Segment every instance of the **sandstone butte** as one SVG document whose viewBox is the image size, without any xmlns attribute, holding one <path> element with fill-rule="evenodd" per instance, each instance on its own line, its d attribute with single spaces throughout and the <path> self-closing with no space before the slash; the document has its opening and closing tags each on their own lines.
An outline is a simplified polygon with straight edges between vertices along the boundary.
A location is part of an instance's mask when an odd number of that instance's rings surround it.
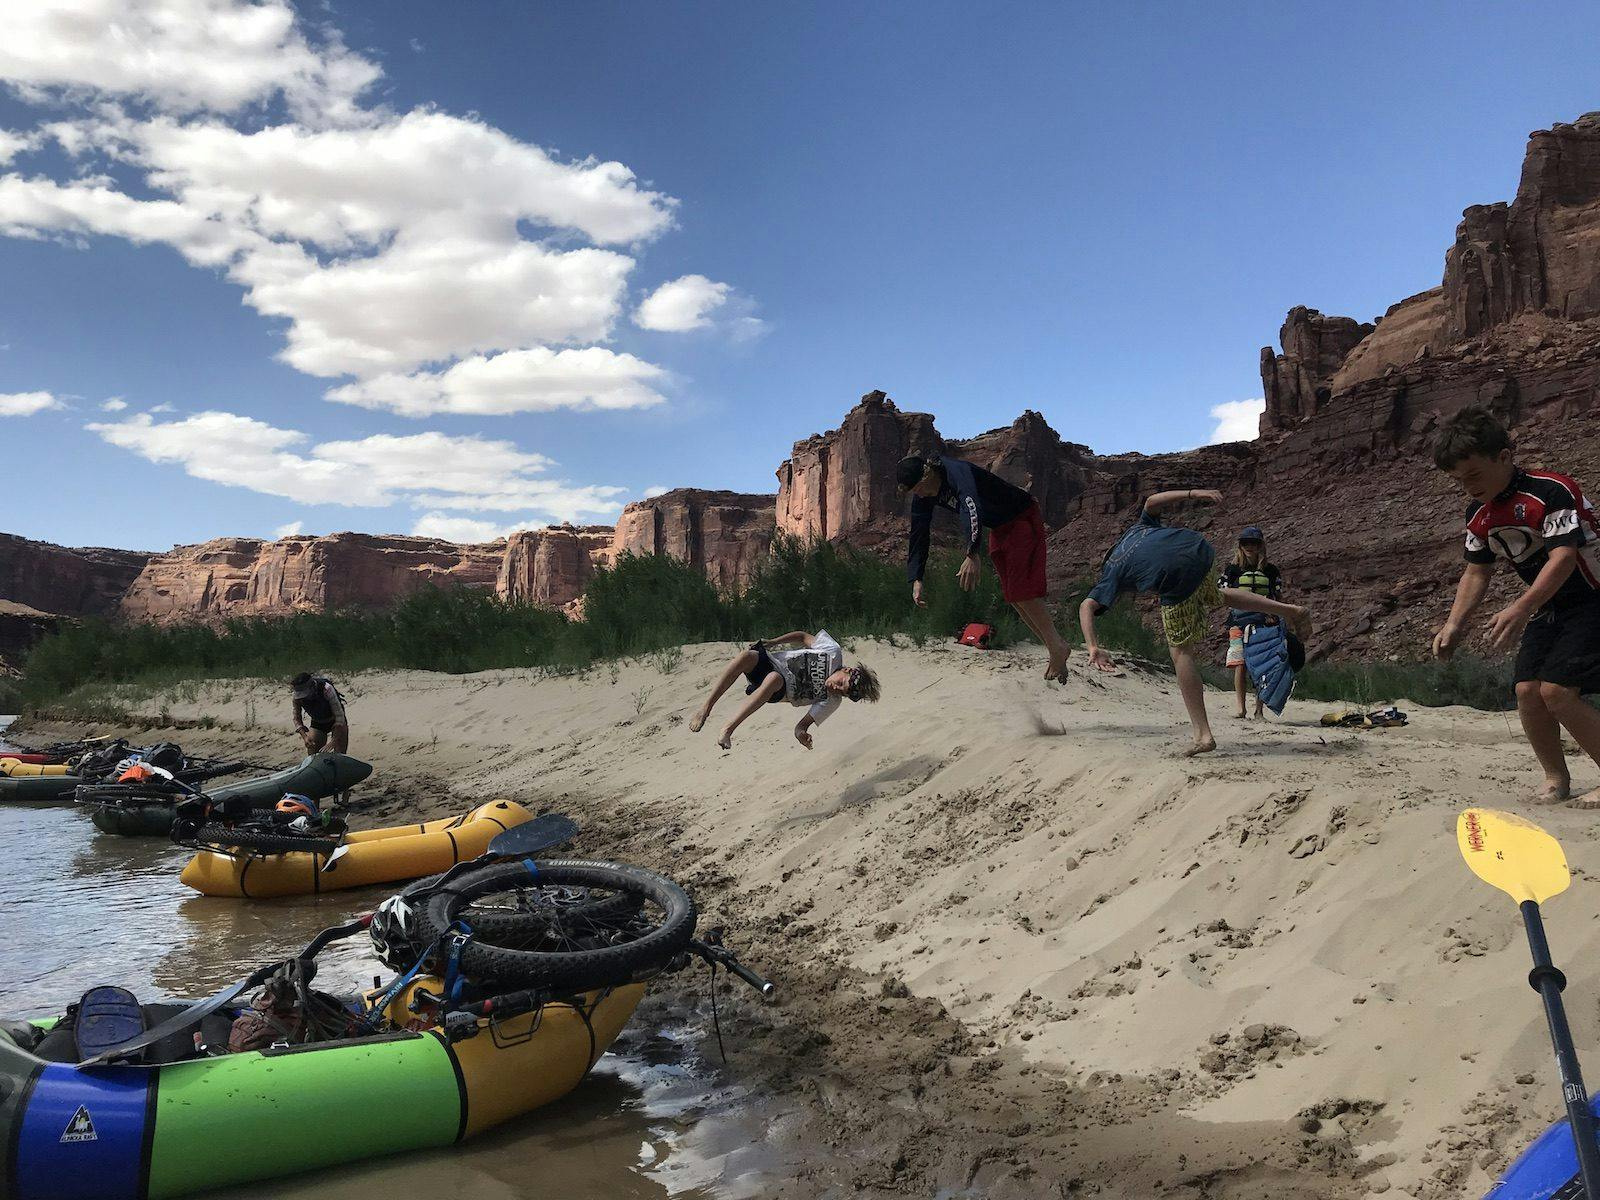
<svg viewBox="0 0 1600 1200">
<path fill-rule="evenodd" d="M 615 526 L 552 526 L 484 545 L 352 533 L 278 539 L 224 538 L 159 554 L 65 549 L 0 534 L 0 597 L 49 615 L 117 614 L 132 620 L 176 621 L 384 604 L 428 584 L 457 582 L 544 605 L 570 608 L 595 570 L 625 552 L 675 555 L 701 568 L 720 588 L 740 587 L 777 533 L 838 540 L 895 555 L 905 532 L 904 505 L 893 484 L 893 464 L 906 452 L 938 449 L 970 458 L 1035 492 L 1051 530 L 1052 585 L 1059 590 L 1088 577 L 1143 495 L 1162 488 L 1215 487 L 1226 496 L 1222 506 L 1189 517 L 1225 551 L 1243 524 L 1263 524 L 1295 596 L 1316 608 L 1320 630 L 1312 650 L 1340 656 L 1415 658 L 1448 605 L 1458 567 L 1462 499 L 1428 461 L 1427 450 L 1439 422 L 1466 404 L 1486 404 L 1513 424 L 1523 463 L 1564 469 L 1600 495 L 1600 112 L 1531 134 L 1515 199 L 1466 209 L 1446 256 L 1440 285 L 1401 301 L 1370 323 L 1296 306 L 1259 359 L 1266 406 L 1258 439 L 1177 453 L 1100 455 L 1061 437 L 1038 412 L 969 439 L 945 439 L 931 414 L 902 411 L 881 391 L 868 393 L 835 430 L 799 441 L 777 471 L 776 496 L 682 489 L 626 506 Z"/>
</svg>

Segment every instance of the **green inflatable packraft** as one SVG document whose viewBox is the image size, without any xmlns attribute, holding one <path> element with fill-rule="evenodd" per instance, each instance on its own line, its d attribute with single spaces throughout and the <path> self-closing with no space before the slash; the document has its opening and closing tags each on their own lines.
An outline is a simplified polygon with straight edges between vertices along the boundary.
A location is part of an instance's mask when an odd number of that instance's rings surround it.
<svg viewBox="0 0 1600 1200">
<path fill-rule="evenodd" d="M 365 780 L 373 772 L 370 764 L 346 755 L 331 753 L 309 755 L 298 765 L 272 774 L 219 787 L 207 793 L 215 802 L 245 796 L 255 808 L 271 808 L 286 793 L 297 793 L 318 801 L 343 791 Z M 159 801 L 137 801 L 125 804 L 99 804 L 91 815 L 96 827 L 105 832 L 134 836 L 164 836 L 170 833 L 173 821 L 173 804 Z"/>
</svg>

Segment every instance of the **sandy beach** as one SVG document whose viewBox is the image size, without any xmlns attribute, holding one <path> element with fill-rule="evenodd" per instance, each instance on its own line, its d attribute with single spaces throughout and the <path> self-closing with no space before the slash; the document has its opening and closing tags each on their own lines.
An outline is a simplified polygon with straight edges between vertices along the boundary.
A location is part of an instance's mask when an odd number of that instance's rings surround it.
<svg viewBox="0 0 1600 1200">
<path fill-rule="evenodd" d="M 375 673 L 339 680 L 350 700 L 354 752 L 378 767 L 351 807 L 355 825 L 439 815 L 496 795 L 572 814 L 585 828 L 577 850 L 659 868 L 686 884 L 747 960 L 780 982 L 780 1003 L 724 996 L 733 1072 L 767 1101 L 768 1143 L 752 1150 L 752 1195 L 838 1195 L 1345 1197 L 1394 1190 L 1421 1197 L 1473 1196 L 1559 1111 L 1559 1090 L 1514 908 L 1468 873 L 1454 846 L 1455 814 L 1473 804 L 1531 815 L 1564 841 L 1575 882 L 1545 913 L 1580 1051 L 1600 1043 L 1600 945 L 1590 815 L 1528 803 L 1540 777 L 1511 714 L 1411 707 L 1410 727 L 1363 732 L 1319 728 L 1322 705 L 1294 702 L 1277 722 L 1230 721 L 1228 696 L 1209 695 L 1220 750 L 1196 761 L 1176 757 L 1187 735 L 1171 677 L 1135 668 L 1122 678 L 1089 676 L 1078 654 L 1063 687 L 1043 683 L 1043 654 L 860 642 L 846 648 L 881 672 L 884 702 L 843 706 L 808 753 L 791 738 L 795 709 L 755 715 L 724 754 L 714 743 L 737 689 L 699 735 L 686 722 L 733 646 L 708 644 L 578 675 Z M 221 681 L 155 695 L 128 693 L 137 712 L 168 714 L 169 734 L 190 749 L 286 760 L 296 753 L 281 683 Z M 701 998 L 703 977 L 674 984 Z"/>
</svg>

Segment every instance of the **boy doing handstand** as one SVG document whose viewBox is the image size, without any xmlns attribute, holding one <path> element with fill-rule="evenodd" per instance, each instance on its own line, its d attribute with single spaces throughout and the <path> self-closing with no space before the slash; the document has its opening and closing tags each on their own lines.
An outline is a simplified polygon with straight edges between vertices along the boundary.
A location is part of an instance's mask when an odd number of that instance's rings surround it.
<svg viewBox="0 0 1600 1200">
<path fill-rule="evenodd" d="M 1144 503 L 1137 523 L 1122 536 L 1106 557 L 1099 580 L 1080 606 L 1080 621 L 1091 665 L 1103 671 L 1115 671 L 1115 663 L 1096 638 L 1095 619 L 1110 609 L 1123 592 L 1148 592 L 1160 596 L 1162 624 L 1188 716 L 1193 728 L 1193 742 L 1185 757 L 1211 752 L 1216 746 L 1205 708 L 1204 686 L 1196 659 L 1196 649 L 1208 636 L 1210 610 L 1230 606 L 1280 617 L 1304 637 L 1309 630 L 1308 610 L 1236 588 L 1219 588 L 1213 570 L 1215 551 L 1198 531 L 1164 524 L 1158 514 L 1188 500 L 1218 503 L 1222 493 L 1212 490 L 1158 492 Z"/>
</svg>

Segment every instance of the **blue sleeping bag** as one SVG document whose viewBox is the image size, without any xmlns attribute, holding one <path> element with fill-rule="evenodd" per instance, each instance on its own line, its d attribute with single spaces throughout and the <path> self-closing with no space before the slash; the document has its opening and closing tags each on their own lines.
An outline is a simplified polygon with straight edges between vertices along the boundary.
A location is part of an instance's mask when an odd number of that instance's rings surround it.
<svg viewBox="0 0 1600 1200">
<path fill-rule="evenodd" d="M 1292 691 L 1297 668 L 1304 664 L 1304 652 L 1298 641 L 1280 624 L 1251 626 L 1245 630 L 1245 664 L 1261 702 L 1275 714 L 1281 714 Z"/>
</svg>

